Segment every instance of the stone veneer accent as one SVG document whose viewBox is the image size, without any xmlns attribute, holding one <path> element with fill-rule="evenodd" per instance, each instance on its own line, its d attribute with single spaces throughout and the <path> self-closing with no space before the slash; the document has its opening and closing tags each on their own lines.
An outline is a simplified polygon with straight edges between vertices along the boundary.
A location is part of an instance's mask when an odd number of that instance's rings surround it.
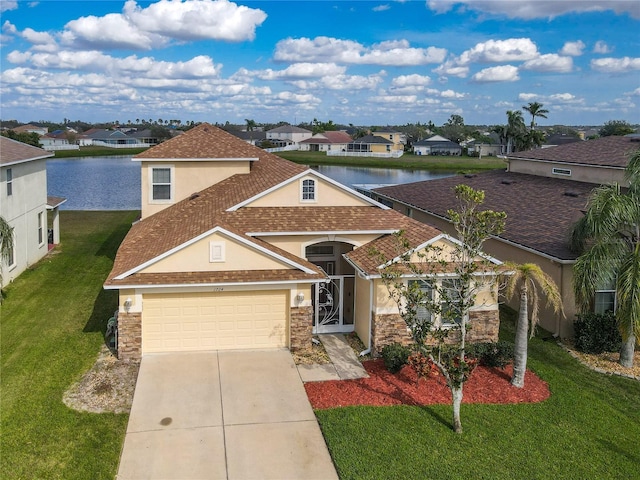
<svg viewBox="0 0 640 480">
<path fill-rule="evenodd" d="M 312 345 L 312 332 L 313 306 L 307 306 L 305 307 L 290 307 L 290 350 L 295 351 L 301 349 L 310 348 Z"/>
<path fill-rule="evenodd" d="M 124 361 L 141 360 L 141 342 L 142 338 L 141 319 L 141 313 L 132 313 L 118 312 L 118 358 Z"/>
<path fill-rule="evenodd" d="M 413 343 L 405 322 L 399 314 L 383 314 L 379 315 L 374 315 L 374 319 L 372 328 L 373 342 L 372 341 L 374 354 L 379 355 L 383 347 L 388 344 L 397 343 L 405 345 L 409 345 Z M 499 314 L 498 310 L 492 310 L 490 311 L 476 311 L 470 312 L 470 322 L 467 328 L 467 342 L 473 343 L 498 342 L 499 318 Z M 453 337 L 448 339 L 448 343 L 452 343 L 457 340 Z"/>
</svg>

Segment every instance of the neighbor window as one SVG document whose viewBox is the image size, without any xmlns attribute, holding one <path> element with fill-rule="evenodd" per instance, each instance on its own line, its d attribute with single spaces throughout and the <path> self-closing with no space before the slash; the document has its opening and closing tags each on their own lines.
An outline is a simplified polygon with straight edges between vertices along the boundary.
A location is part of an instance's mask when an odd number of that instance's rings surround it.
<svg viewBox="0 0 640 480">
<path fill-rule="evenodd" d="M 172 198 L 172 167 L 155 167 L 151 169 L 152 197 L 150 198 L 154 201 L 170 201 Z"/>
<path fill-rule="evenodd" d="M 44 217 L 42 212 L 39 212 L 37 216 L 37 220 L 38 224 L 37 229 L 38 227 L 37 233 L 38 231 L 38 244 L 41 245 L 44 243 L 43 221 L 43 217 Z"/>
<path fill-rule="evenodd" d="M 9 168 L 6 171 L 6 178 L 7 192 L 7 196 L 12 196 L 13 188 L 13 184 L 12 186 L 13 180 L 12 170 L 13 169 Z"/>
<path fill-rule="evenodd" d="M 596 314 L 604 314 L 607 312 L 615 312 L 616 306 L 616 302 L 615 281 L 613 281 L 602 289 L 596 290 L 594 300 L 594 310 Z"/>
<path fill-rule="evenodd" d="M 552 171 L 553 174 L 558 175 L 571 176 L 571 171 L 570 169 L 558 168 L 553 168 Z"/>
<path fill-rule="evenodd" d="M 311 179 L 306 179 L 302 181 L 302 186 L 301 197 L 302 201 L 316 201 L 316 184 L 315 180 Z"/>
</svg>

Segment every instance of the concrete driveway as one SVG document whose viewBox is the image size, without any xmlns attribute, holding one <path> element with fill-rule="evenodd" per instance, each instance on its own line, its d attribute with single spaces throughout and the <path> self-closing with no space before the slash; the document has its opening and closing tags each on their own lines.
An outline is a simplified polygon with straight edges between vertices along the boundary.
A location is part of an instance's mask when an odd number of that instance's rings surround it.
<svg viewBox="0 0 640 480">
<path fill-rule="evenodd" d="M 117 480 L 139 479 L 338 479 L 337 475 L 292 357 L 287 350 L 272 351 L 242 351 L 168 354 L 146 356 L 142 360 L 118 473 Z"/>
</svg>

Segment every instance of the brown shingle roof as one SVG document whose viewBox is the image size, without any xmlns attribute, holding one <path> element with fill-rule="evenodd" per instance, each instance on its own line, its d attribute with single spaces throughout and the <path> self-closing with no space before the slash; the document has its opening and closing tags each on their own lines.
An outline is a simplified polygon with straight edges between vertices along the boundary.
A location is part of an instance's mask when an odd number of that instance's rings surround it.
<svg viewBox="0 0 640 480">
<path fill-rule="evenodd" d="M 134 224 L 118 250 L 113 268 L 106 282 L 107 286 L 211 283 L 234 281 L 243 282 L 273 280 L 303 280 L 324 278 L 324 273 L 316 266 L 258 238 L 247 236 L 248 232 L 386 231 L 407 228 L 423 240 L 441 233 L 435 229 L 414 221 L 392 210 L 385 210 L 374 206 L 350 207 L 247 207 L 232 211 L 228 209 L 306 171 L 307 167 L 298 165 L 254 147 L 218 128 L 203 124 L 187 132 L 181 137 L 170 140 L 139 155 L 145 158 L 219 158 L 258 157 L 259 161 L 252 163 L 250 173 L 235 175 L 205 189 L 196 196 L 177 203 Z M 161 274 L 146 274 L 134 273 L 121 280 L 115 278 L 131 271 L 202 234 L 213 230 L 216 226 L 240 237 L 246 242 L 265 249 L 316 273 L 310 274 L 301 270 L 286 268 L 269 273 L 264 271 L 204 273 L 180 272 Z"/>
<path fill-rule="evenodd" d="M 508 154 L 508 158 L 519 159 L 526 159 L 567 163 L 624 168 L 628 165 L 630 153 L 640 148 L 640 142 L 632 136 L 609 136 L 601 138 L 551 147 Z"/>
<path fill-rule="evenodd" d="M 206 123 L 202 123 L 186 132 L 151 148 L 135 156 L 134 159 L 197 159 L 258 158 L 264 151 L 245 142 L 237 143 L 237 137 L 219 128 Z"/>
<path fill-rule="evenodd" d="M 573 260 L 578 256 L 569 250 L 567 241 L 571 226 L 580 216 L 587 203 L 593 184 L 496 170 L 472 176 L 457 176 L 402 185 L 378 188 L 374 192 L 446 219 L 448 209 L 455 209 L 457 205 L 453 189 L 459 184 L 466 184 L 477 190 L 482 190 L 486 193 L 483 208 L 507 212 L 506 227 L 501 238 L 563 260 Z"/>
<path fill-rule="evenodd" d="M 8 138 L 0 135 L 0 165 L 6 166 L 50 157 L 54 155 L 54 153 L 14 140 Z"/>
</svg>

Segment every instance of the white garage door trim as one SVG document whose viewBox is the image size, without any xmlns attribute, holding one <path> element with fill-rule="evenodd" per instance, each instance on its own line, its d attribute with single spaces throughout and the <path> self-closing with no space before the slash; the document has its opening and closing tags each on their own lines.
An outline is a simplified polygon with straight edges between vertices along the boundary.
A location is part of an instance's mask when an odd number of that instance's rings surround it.
<svg viewBox="0 0 640 480">
<path fill-rule="evenodd" d="M 288 323 L 288 290 L 270 291 L 216 292 L 198 293 L 144 294 L 143 299 L 142 332 L 142 354 L 182 351 L 283 348 L 288 346 Z"/>
</svg>

